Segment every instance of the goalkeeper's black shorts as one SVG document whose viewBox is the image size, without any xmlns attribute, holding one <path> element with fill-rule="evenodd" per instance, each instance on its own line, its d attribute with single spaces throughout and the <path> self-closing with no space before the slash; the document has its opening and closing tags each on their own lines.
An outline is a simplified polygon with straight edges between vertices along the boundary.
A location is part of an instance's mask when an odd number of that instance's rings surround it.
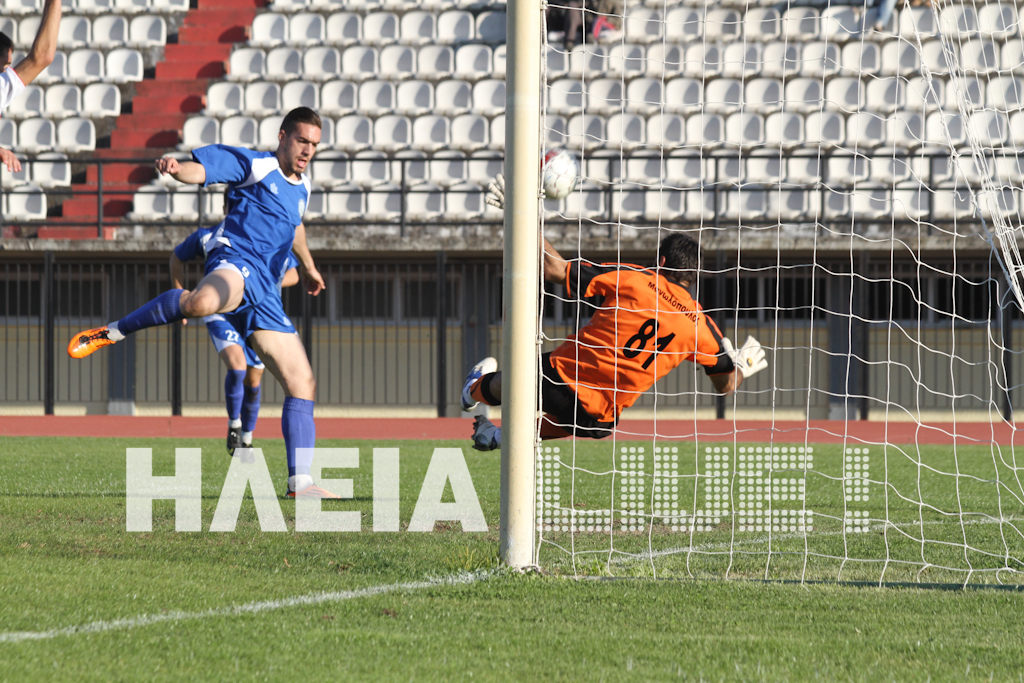
<svg viewBox="0 0 1024 683">
<path fill-rule="evenodd" d="M 617 423 L 600 421 L 585 411 L 576 393 L 565 382 L 551 363 L 550 352 L 543 355 L 541 359 L 542 372 L 541 385 L 541 406 L 543 411 L 555 420 L 556 424 L 577 437 L 599 439 L 609 436 Z"/>
</svg>

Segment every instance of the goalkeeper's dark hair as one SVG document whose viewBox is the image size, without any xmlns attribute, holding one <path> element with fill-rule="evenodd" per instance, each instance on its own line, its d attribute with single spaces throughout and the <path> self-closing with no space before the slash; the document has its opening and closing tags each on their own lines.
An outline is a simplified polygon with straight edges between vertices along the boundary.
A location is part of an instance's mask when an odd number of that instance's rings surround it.
<svg viewBox="0 0 1024 683">
<path fill-rule="evenodd" d="M 5 53 L 13 47 L 13 42 L 11 38 L 5 32 L 0 32 L 0 54 L 3 54 L 4 58 L 7 58 Z"/>
<path fill-rule="evenodd" d="M 300 107 L 290 110 L 281 122 L 281 129 L 286 135 L 295 131 L 297 124 L 303 123 L 312 125 L 322 129 L 322 123 L 321 118 L 316 111 L 308 107 Z"/>
<path fill-rule="evenodd" d="M 663 273 L 671 279 L 692 284 L 696 282 L 700 266 L 700 248 L 696 241 L 687 235 L 680 233 L 675 233 L 666 237 L 661 241 L 658 251 L 659 261 L 662 256 L 666 262 L 661 268 L 670 272 Z"/>
</svg>

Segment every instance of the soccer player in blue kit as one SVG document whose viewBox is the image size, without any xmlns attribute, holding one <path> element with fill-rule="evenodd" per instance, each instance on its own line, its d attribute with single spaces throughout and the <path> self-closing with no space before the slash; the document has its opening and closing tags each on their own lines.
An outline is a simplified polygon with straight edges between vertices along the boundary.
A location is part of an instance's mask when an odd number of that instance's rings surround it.
<svg viewBox="0 0 1024 683">
<path fill-rule="evenodd" d="M 156 161 L 156 170 L 187 184 L 228 184 L 226 218 L 213 230 L 203 278 L 193 290 L 169 289 L 130 314 L 103 327 L 82 331 L 69 340 L 68 354 L 80 359 L 141 329 L 175 322 L 184 318 L 223 314 L 242 333 L 286 391 L 281 420 L 289 471 L 287 496 L 339 497 L 315 485 L 310 474 L 315 436 L 314 418 L 315 378 L 301 341 L 284 310 L 276 282 L 290 250 L 298 258 L 300 275 L 308 293 L 317 296 L 326 286 L 309 252 L 302 218 L 310 193 L 310 180 L 306 172 L 321 138 L 321 119 L 314 110 L 302 106 L 289 112 L 282 121 L 278 146 L 275 152 L 261 152 L 218 144 L 194 149 L 191 162 L 164 157 Z"/>
<path fill-rule="evenodd" d="M 202 319 L 212 342 L 217 350 L 220 358 L 228 368 L 225 377 L 225 402 L 229 420 L 226 444 L 229 454 L 234 455 L 235 449 L 252 447 L 254 430 L 260 408 L 261 386 L 264 364 L 235 327 L 223 314 L 213 314 Z M 185 263 L 200 259 L 205 261 L 208 250 L 214 245 L 211 241 L 214 228 L 199 228 L 176 246 L 171 255 L 169 264 L 172 283 L 175 288 L 183 289 Z M 289 251 L 278 281 L 279 289 L 297 284 L 299 280 L 297 259 Z"/>
</svg>

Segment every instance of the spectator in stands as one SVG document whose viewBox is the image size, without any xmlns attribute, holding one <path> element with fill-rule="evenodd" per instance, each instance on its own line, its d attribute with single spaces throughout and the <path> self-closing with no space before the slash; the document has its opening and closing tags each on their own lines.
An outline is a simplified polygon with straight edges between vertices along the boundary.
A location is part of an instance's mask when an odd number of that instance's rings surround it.
<svg viewBox="0 0 1024 683">
<path fill-rule="evenodd" d="M 27 55 L 12 68 L 13 54 L 13 44 L 10 37 L 0 32 L 0 59 L 3 63 L 3 70 L 0 74 L 0 111 L 4 110 L 37 76 L 51 64 L 55 56 L 62 11 L 62 0 L 46 0 L 42 20 L 32 45 Z M 0 161 L 9 171 L 16 172 L 21 170 L 20 163 L 11 151 L 0 148 Z"/>
<path fill-rule="evenodd" d="M 879 0 L 877 17 L 873 27 L 874 31 L 881 31 L 887 26 L 891 19 L 897 0 Z M 903 5 L 914 7 L 931 7 L 931 0 L 904 0 Z"/>
<path fill-rule="evenodd" d="M 569 50 L 582 41 L 584 32 L 590 32 L 595 42 L 606 42 L 614 39 L 621 35 L 619 31 L 624 8 L 623 0 L 592 0 L 593 9 L 587 7 L 587 0 L 567 0 L 565 6 L 561 7 L 561 22 L 565 32 L 564 39 L 564 48 Z"/>
</svg>

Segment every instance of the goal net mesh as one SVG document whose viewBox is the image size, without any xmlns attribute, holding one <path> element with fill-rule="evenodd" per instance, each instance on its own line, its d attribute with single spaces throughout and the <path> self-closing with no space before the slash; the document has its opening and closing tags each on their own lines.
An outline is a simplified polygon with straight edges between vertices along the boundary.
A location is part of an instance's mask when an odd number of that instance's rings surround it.
<svg viewBox="0 0 1024 683">
<path fill-rule="evenodd" d="M 568 198 L 544 202 L 543 234 L 565 258 L 654 266 L 660 239 L 681 230 L 699 242 L 703 262 L 691 294 L 737 348 L 749 334 L 764 344 L 769 366 L 720 398 L 701 366 L 686 361 L 639 398 L 607 439 L 537 440 L 537 563 L 551 571 L 585 575 L 1016 584 L 1024 579 L 1024 493 L 1012 419 L 1020 341 L 1019 251 L 1024 147 L 1024 13 L 1012 3 L 897 2 L 891 18 L 879 17 L 877 4 L 628 0 L 623 4 L 587 2 L 580 32 L 566 36 L 574 6 L 549 5 L 544 50 L 543 145 L 569 149 L 580 158 L 581 182 Z M 542 352 L 550 351 L 573 337 L 605 302 L 548 284 L 542 307 Z"/>
</svg>

